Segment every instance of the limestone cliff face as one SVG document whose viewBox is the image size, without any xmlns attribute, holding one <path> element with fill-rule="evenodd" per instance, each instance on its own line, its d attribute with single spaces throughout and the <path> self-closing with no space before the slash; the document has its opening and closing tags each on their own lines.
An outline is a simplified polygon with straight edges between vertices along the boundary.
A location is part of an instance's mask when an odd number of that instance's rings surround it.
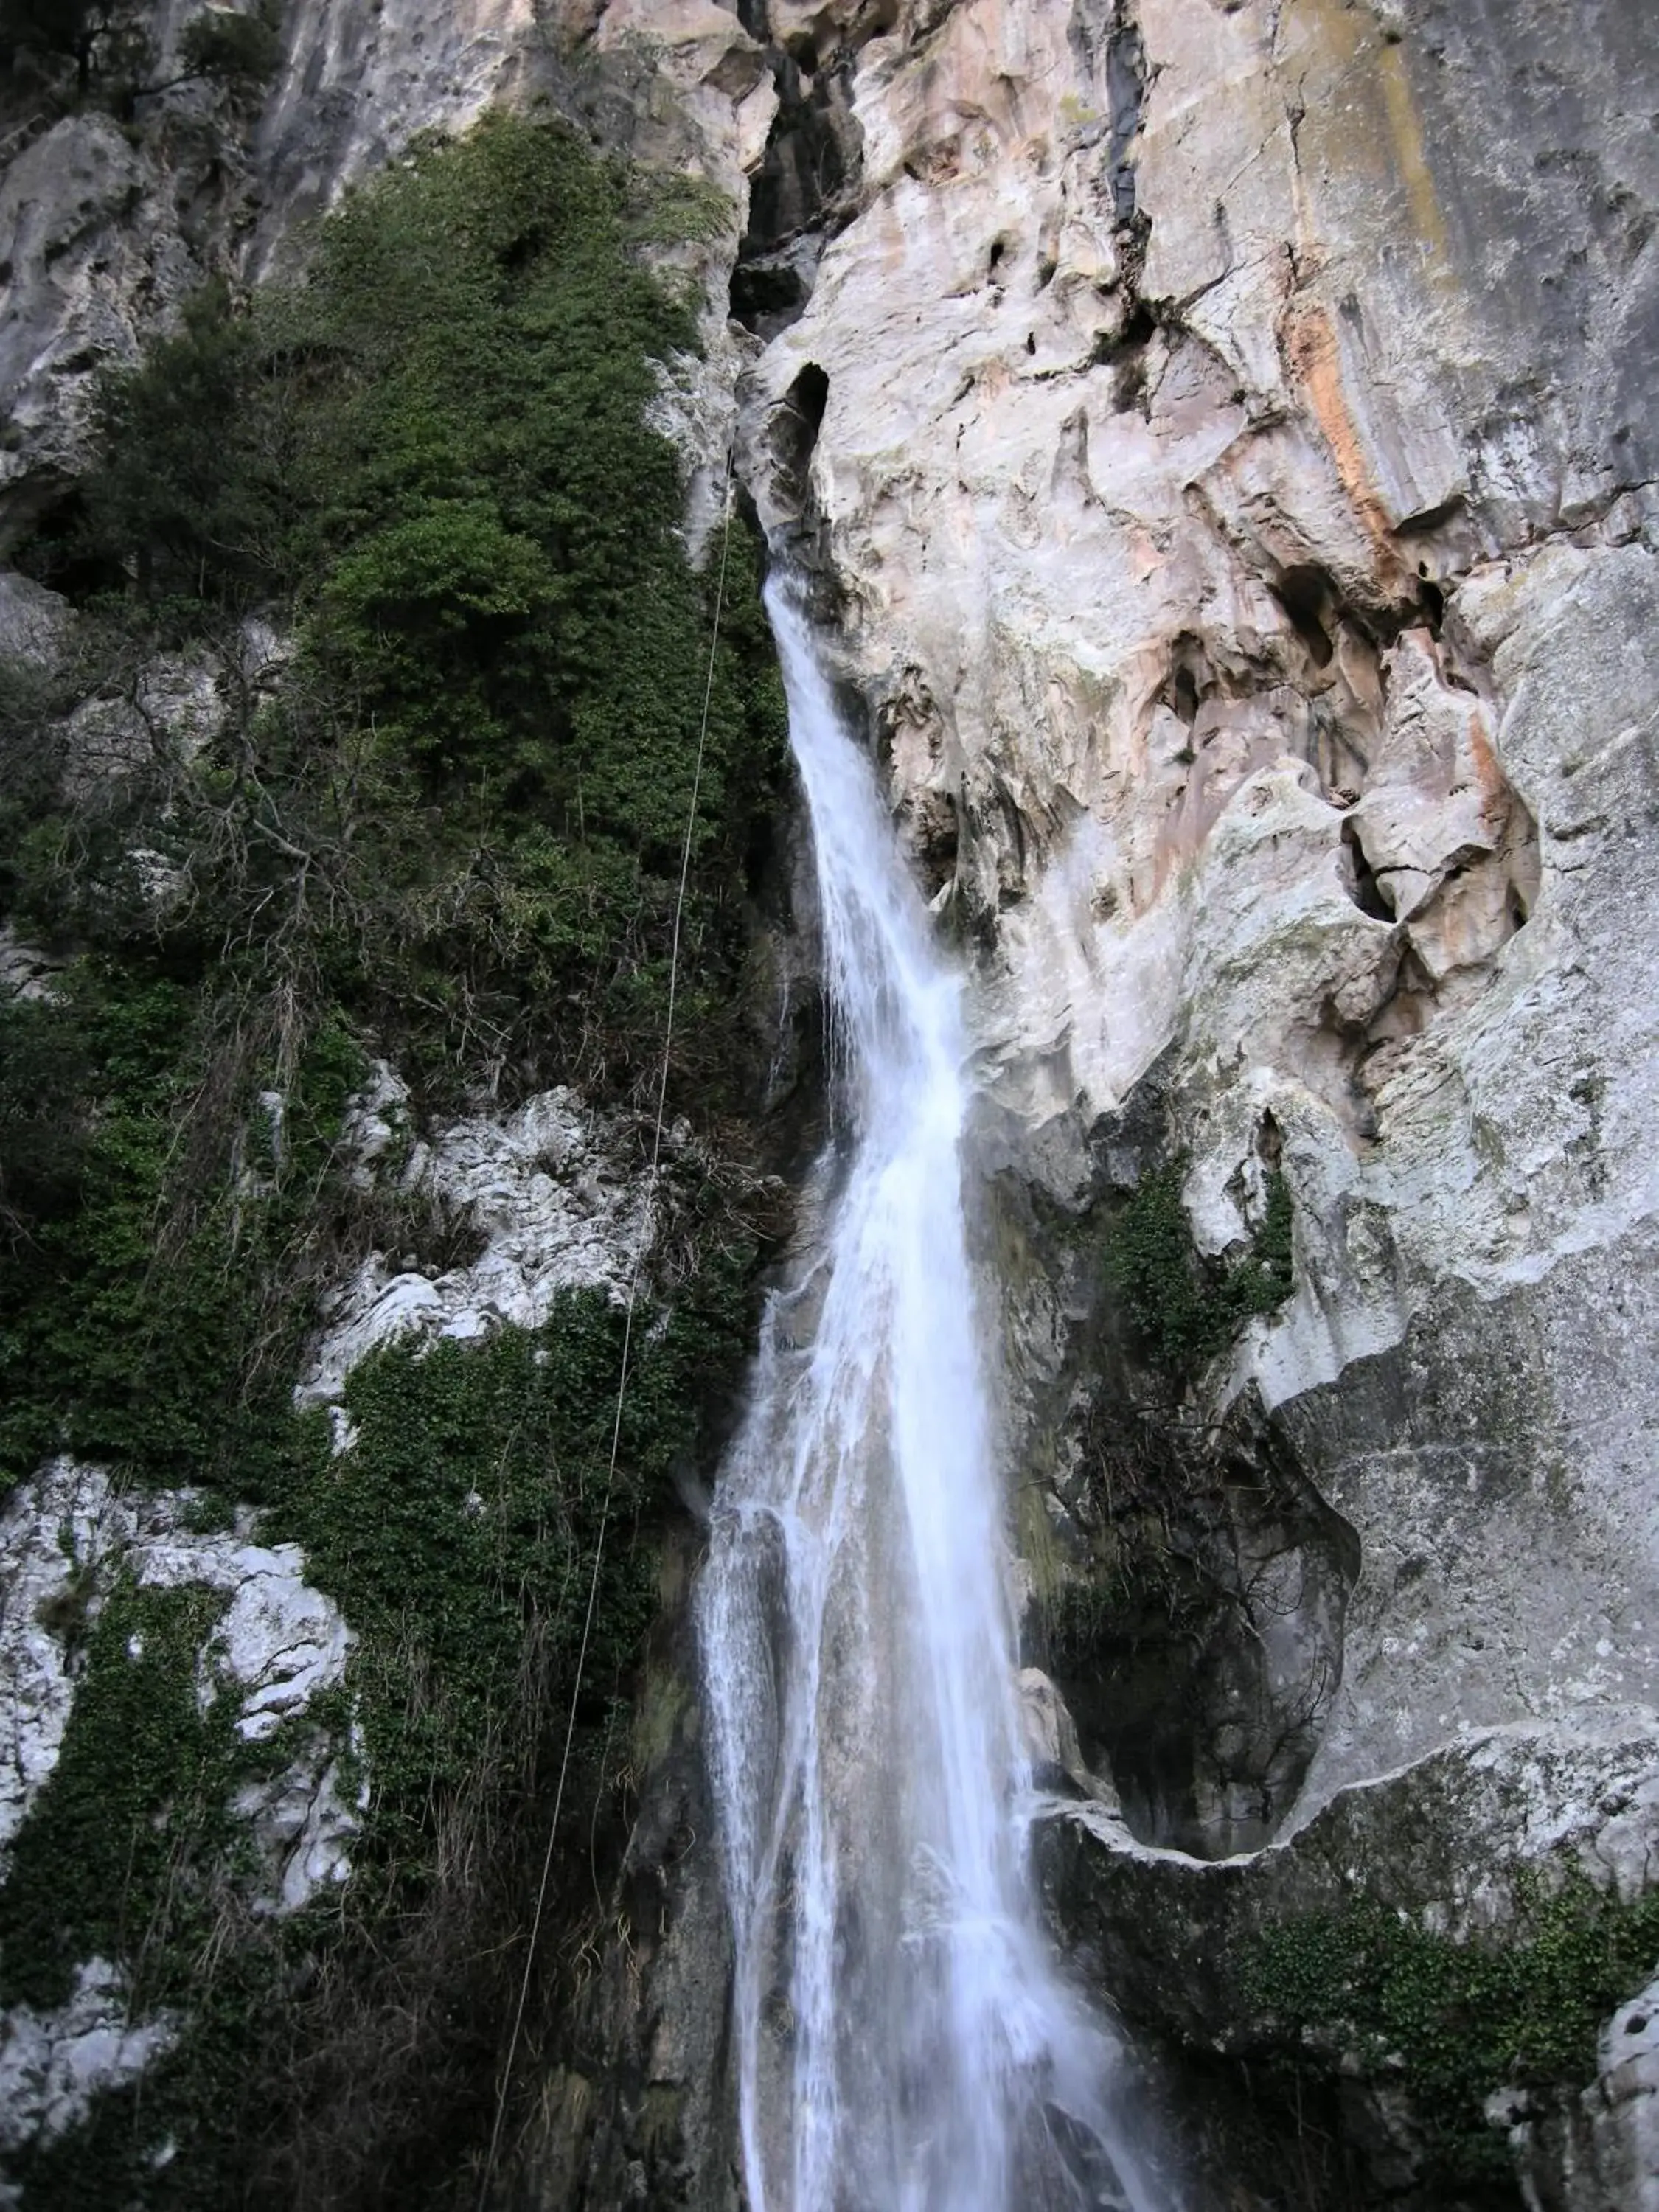
<svg viewBox="0 0 1659 2212">
<path fill-rule="evenodd" d="M 746 391 L 750 460 L 761 509 L 824 570 L 920 866 L 973 952 L 988 1088 L 984 1139 L 1008 1330 L 1011 1454 L 1043 1494 L 1022 1525 L 1037 1582 L 1073 1626 L 1049 1644 L 1087 1752 L 1112 1766 L 1129 1825 L 1094 1822 L 1096 1854 L 1177 1844 L 1198 1857 L 1138 1862 L 1174 1916 L 1203 1914 L 1197 1860 L 1293 1835 L 1340 1792 L 1387 1778 L 1407 1826 L 1445 1762 L 1519 1759 L 1525 1786 L 1483 1797 L 1449 1879 L 1568 1848 L 1596 1869 L 1599 1772 L 1657 1776 L 1654 1485 L 1651 872 L 1658 418 L 1644 366 L 1659 300 L 1651 30 L 1637 6 L 1464 8 L 1431 0 L 1082 0 L 1073 9 L 966 0 L 953 8 L 775 9 L 804 77 L 857 41 L 846 129 L 858 170 L 831 206 L 811 297 L 762 355 Z M 1294 1294 L 1172 1387 L 1150 1377 L 1099 1279 L 1121 1192 L 1173 1161 L 1194 1243 L 1223 1266 L 1248 1251 L 1279 1176 L 1294 1206 Z M 1636 2203 L 1612 2137 L 1654 2089 L 1640 2060 L 1564 2124 L 1595 2138 L 1532 2183 L 1542 2202 Z M 1161 1573 L 1179 1626 L 1075 1620 L 1091 1585 Z M 1473 1925 L 1456 1894 L 1416 1894 L 1385 1850 L 1376 1874 L 1390 1901 Z M 1073 1929 L 1122 1954 L 1128 1896 Z M 1392 2124 L 1397 2181 L 1422 2183 L 1409 2118 Z M 1255 2028 L 1235 2014 L 1182 2031 L 1249 2048 Z M 1170 1973 L 1137 1985 L 1142 2019 L 1168 2024 Z"/>
</svg>

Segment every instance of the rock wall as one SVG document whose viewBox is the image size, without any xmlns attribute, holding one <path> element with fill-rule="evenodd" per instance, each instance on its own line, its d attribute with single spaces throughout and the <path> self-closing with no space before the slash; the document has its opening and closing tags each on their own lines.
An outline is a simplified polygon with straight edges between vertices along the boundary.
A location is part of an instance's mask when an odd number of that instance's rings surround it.
<svg viewBox="0 0 1659 2212">
<path fill-rule="evenodd" d="M 744 162 L 761 158 L 775 94 L 762 45 L 716 7 L 436 9 L 418 3 L 374 9 L 287 7 L 274 76 L 257 92 L 191 82 L 136 102 L 113 86 L 78 104 L 67 81 L 38 109 L 21 82 L 1 94 L 0 347 L 0 556 L 73 505 L 100 371 L 135 362 L 209 276 L 238 289 L 301 268 L 312 222 L 425 132 L 463 131 L 492 106 L 532 107 L 577 121 L 605 147 L 702 185 L 696 222 L 641 250 L 703 305 L 703 353 L 667 365 L 655 416 L 685 456 L 688 540 L 697 553 L 726 506 L 736 366 L 753 343 L 724 313 L 742 219 Z M 115 1592 L 199 1594 L 216 1620 L 180 1662 L 199 1677 L 204 1722 L 246 1695 L 258 1742 L 270 1713 L 297 1743 L 313 1692 L 327 1692 L 306 1756 L 235 1796 L 228 1850 L 247 1913 L 286 1917 L 349 1875 L 351 1841 L 376 1784 L 341 1678 L 358 1634 L 307 1580 L 298 1547 L 263 1545 L 252 1515 L 221 1531 L 222 1499 L 126 1492 L 102 1471 L 63 1462 L 11 1494 L 0 1530 L 0 1841 L 8 1841 L 55 1774 L 87 1685 L 86 1648 Z M 641 1265 L 677 1290 L 698 1255 L 712 1187 L 727 1166 L 715 1140 L 672 1124 L 649 1218 L 637 1115 L 596 1112 L 568 1088 L 432 1122 L 384 1065 L 349 1117 L 345 1138 L 373 1244 L 325 1297 L 295 1401 L 329 1408 L 342 1471 L 361 1440 L 343 1400 L 353 1370 L 392 1342 L 486 1345 L 504 1333 L 544 1330 L 569 1292 L 623 1297 Z M 610 1830 L 576 1839 L 582 1893 L 552 1897 L 495 2186 L 514 2188 L 522 2101 L 559 2116 L 548 2187 L 592 2186 L 595 2203 L 620 2203 L 641 2151 L 665 2168 L 719 2136 L 724 2086 L 708 2057 L 724 2014 L 724 1924 L 703 1804 L 681 1622 L 693 1538 L 685 1530 L 661 1540 L 664 1623 L 633 1727 L 608 1733 L 609 1692 L 597 1699 L 606 1822 L 643 1792 L 647 1810 L 615 1896 Z M 0 2197 L 76 2202 L 76 2148 L 137 2094 L 165 2114 L 155 2074 L 191 2028 L 184 2008 L 144 2008 L 122 1966 L 100 1955 L 64 1960 L 64 2002 L 15 2002 L 10 1937 L 0 2041 Z M 65 732 L 65 750 L 88 792 L 142 759 L 157 722 L 191 755 L 222 723 L 220 690 L 242 678 L 266 699 L 280 683 L 289 643 L 256 620 L 222 668 L 198 656 L 145 666 L 131 703 L 87 702 Z M 78 642 L 74 609 L 23 575 L 0 576 L 0 655 L 58 675 Z M 676 1942 L 662 1973 L 678 2019 L 696 1994 L 695 2024 L 674 2030 L 689 2110 L 665 2112 L 663 2052 L 645 2055 L 641 1967 L 660 1937 L 672 1871 Z M 497 1839 L 503 1982 L 520 1972 L 544 1838 Z M 483 2078 L 459 2092 L 471 2134 L 507 2043 L 509 2006 L 499 2004 L 477 2052 L 460 1996 L 433 2026 Z M 755 1012 L 759 1054 L 787 1062 L 799 982 L 782 943 L 757 951 L 769 1001 Z M 325 2050 L 306 2055 L 359 2135 L 383 2051 Z M 46 1000 L 74 945 L 39 946 L 6 930 L 5 986 Z M 167 76 L 191 9 L 141 10 L 156 75 Z M 306 2170 L 307 2201 L 335 2202 L 352 2148 L 334 2172 Z M 452 1507 L 475 1535 L 500 1504 L 473 1491 Z M 593 1719 L 584 1708 L 572 1803 L 587 1786 Z M 472 1943 L 451 1911 L 430 1946 Z M 748 1161 L 745 1204 L 775 1206 Z M 586 1991 L 565 2025 L 543 2001 Z M 613 1531 L 615 1553 L 641 1548 L 638 1528 Z M 299 1988 L 327 1983 L 326 1959 L 302 1969 Z M 283 1100 L 262 1101 L 278 1142 Z M 482 2154 L 471 2137 L 451 2149 L 457 2164 Z M 173 2171 L 191 2186 L 189 2143 Z M 358 2203 L 382 2185 L 360 2172 Z"/>
<path fill-rule="evenodd" d="M 860 167 L 823 217 L 810 298 L 765 348 L 745 388 L 746 449 L 762 513 L 823 571 L 921 868 L 974 960 L 986 1081 L 987 1261 L 1004 1295 L 1011 1459 L 1022 1480 L 1034 1652 L 1054 1668 L 1095 1765 L 1113 1770 L 1130 1827 L 1098 1821 L 1081 1853 L 1181 1846 L 1194 1941 L 1224 1951 L 1200 1863 L 1299 1832 L 1356 1789 L 1487 1758 L 1492 1731 L 1579 1747 L 1537 1783 L 1565 1828 L 1594 1808 L 1601 1761 L 1645 1764 L 1656 1692 L 1651 1095 L 1656 1006 L 1647 967 L 1654 808 L 1656 411 L 1642 364 L 1659 301 L 1652 42 L 1638 6 L 1455 8 L 1435 0 L 1081 0 L 1071 9 L 968 0 L 952 7 L 774 9 L 780 31 L 823 56 L 860 37 L 849 100 Z M 1217 1292 L 1259 1247 L 1279 1179 L 1292 1202 L 1294 1290 L 1216 1348 L 1171 1363 L 1109 1286 L 1136 1201 L 1172 1164 L 1195 1254 L 1163 1261 Z M 1147 1980 L 1123 1992 L 1140 2025 L 1191 2044 L 1227 2036 L 1225 2000 L 1202 2026 Z M 1535 2201 L 1626 2202 L 1587 2154 Z M 1443 2191 L 1407 2117 L 1389 2186 Z M 1231 1863 L 1239 1894 L 1289 1879 L 1273 1850 Z M 1372 1879 L 1410 1911 L 1390 1845 L 1377 1842 Z M 1521 1847 L 1502 1807 L 1468 1858 Z M 1411 1848 L 1460 1850 L 1425 1802 Z"/>
</svg>

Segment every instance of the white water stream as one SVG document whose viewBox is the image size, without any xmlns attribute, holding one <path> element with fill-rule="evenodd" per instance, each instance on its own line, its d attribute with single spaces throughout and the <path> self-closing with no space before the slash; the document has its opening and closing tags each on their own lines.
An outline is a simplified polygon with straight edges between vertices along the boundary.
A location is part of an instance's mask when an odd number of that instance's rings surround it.
<svg viewBox="0 0 1659 2212">
<path fill-rule="evenodd" d="M 768 598 L 788 695 L 793 746 L 810 808 L 844 1127 L 821 1166 L 822 1246 L 769 1311 L 747 1417 L 722 1476 L 699 1602 L 714 1781 L 735 1940 L 734 2020 L 743 2155 L 750 2212 L 1063 2212 L 1098 2205 L 1166 2212 L 1167 2201 L 1127 2144 L 1114 2098 L 1117 2045 L 1061 1979 L 1039 1924 L 1026 1863 L 1027 1765 L 1019 1723 L 1009 1566 L 965 1231 L 962 1139 L 970 1089 L 960 988 L 905 869 L 867 761 L 841 725 L 807 621 L 787 584 L 773 581 Z"/>
</svg>

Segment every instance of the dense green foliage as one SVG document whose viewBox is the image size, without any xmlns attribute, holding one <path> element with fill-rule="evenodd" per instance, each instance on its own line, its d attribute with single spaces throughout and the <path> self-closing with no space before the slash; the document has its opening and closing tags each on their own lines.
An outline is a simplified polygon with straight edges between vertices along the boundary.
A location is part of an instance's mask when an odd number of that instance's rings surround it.
<svg viewBox="0 0 1659 2212">
<path fill-rule="evenodd" d="M 82 617 L 80 658 L 57 692 L 17 671 L 0 696 L 0 896 L 26 932 L 84 949 L 58 1000 L 1 1007 L 0 1121 L 16 1138 L 0 1189 L 9 1249 L 0 1282 L 1 1465 L 20 1472 L 55 1445 L 125 1460 L 162 1479 L 229 1480 L 230 1415 L 278 1374 L 332 1222 L 329 1152 L 362 1039 L 392 1053 L 432 1099 L 562 1079 L 621 1096 L 646 1088 L 662 1042 L 675 894 L 696 760 L 712 608 L 675 535 L 680 495 L 672 450 L 641 422 L 655 356 L 692 339 L 690 320 L 629 258 L 630 225 L 663 211 L 558 131 L 500 122 L 384 179 L 326 227 L 310 282 L 240 315 L 218 295 L 104 397 L 105 451 L 72 515 L 32 549 L 48 578 L 107 586 Z M 743 1060 L 734 1006 L 749 861 L 771 805 L 782 724 L 748 539 L 733 531 L 686 908 L 672 1103 L 710 1116 L 731 1107 Z M 147 704 L 158 651 L 216 677 L 217 706 L 174 726 Z M 89 772 L 52 710 L 91 688 L 121 734 Z M 275 608 L 295 640 L 279 686 L 249 671 L 246 613 Z"/>
<path fill-rule="evenodd" d="M 584 1677 L 564 1832 L 587 1870 L 594 1804 L 623 1759 L 618 1717 L 657 1595 L 649 1530 L 671 1467 L 696 1451 L 703 1416 L 733 1383 L 749 1339 L 741 1255 L 732 1255 L 638 1340 L 614 1475 L 610 1456 L 623 1322 L 601 1296 L 571 1294 L 538 1332 L 506 1328 L 483 1345 L 383 1349 L 352 1375 L 347 1401 L 357 1442 L 337 1458 L 322 1415 L 296 1423 L 264 1484 L 264 1536 L 303 1543 L 312 1579 L 337 1595 L 356 1634 L 345 1684 L 259 1745 L 235 1735 L 236 1693 L 223 1691 L 203 1711 L 196 1683 L 223 1601 L 205 1589 L 118 1589 L 82 1636 L 82 1678 L 64 1751 L 20 1839 L 0 1899 L 0 2001 L 62 2003 L 76 1961 L 100 1955 L 126 1972 L 136 2020 L 177 2008 L 179 2039 L 134 2091 L 100 2099 L 87 2126 L 28 2156 L 18 2173 L 38 2207 L 116 2202 L 172 2208 L 303 2201 L 428 2202 L 434 2151 L 451 2156 L 487 2086 L 523 1954 L 513 1942 L 549 1814 L 602 1515 L 610 1519 Z M 283 1923 L 249 1909 L 258 1864 L 229 1802 L 236 1787 L 282 1769 L 324 1727 L 342 1759 L 343 1795 L 369 1785 L 351 1887 Z M 78 1614 L 94 1583 L 77 1575 L 62 1604 Z M 169 2138 L 178 2154 L 158 2172 L 153 2154 Z M 562 1885 L 551 1905 L 556 1925 L 570 1918 Z"/>
<path fill-rule="evenodd" d="M 236 88 L 261 87 L 275 74 L 281 59 L 280 0 L 264 0 L 245 13 L 211 5 L 185 26 L 180 38 L 180 70 L 188 78 L 205 77 Z"/>
<path fill-rule="evenodd" d="M 545 1662 L 552 1682 L 568 1683 L 581 1633 L 601 1516 L 613 1518 L 583 1680 L 588 1718 L 602 1726 L 654 1612 L 654 1567 L 630 1539 L 641 1515 L 659 1512 L 671 1468 L 696 1452 L 703 1410 L 736 1382 L 748 1338 L 742 1254 L 710 1262 L 693 1291 L 635 1340 L 613 1476 L 610 1460 L 623 1329 L 620 1312 L 598 1292 L 567 1295 L 543 1330 L 504 1329 L 480 1347 L 441 1342 L 420 1359 L 394 1346 L 353 1372 L 345 1401 L 358 1441 L 343 1458 L 331 1455 L 327 1422 L 314 1415 L 279 1497 L 271 1525 L 303 1543 L 313 1576 L 336 1595 L 363 1639 L 351 1679 L 374 1801 L 368 1852 L 393 1886 L 418 1868 L 433 1802 L 519 1781 L 537 1746 L 538 1682 L 526 1650 Z"/>
<path fill-rule="evenodd" d="M 234 1833 L 228 1801 L 240 1771 L 233 1697 L 218 1696 L 204 1714 L 196 1694 L 196 1659 L 225 1602 L 205 1588 L 145 1589 L 120 1586 L 103 1606 L 87 1638 L 83 1677 L 59 1758 L 17 1840 L 0 1898 L 0 1990 L 5 2001 L 51 2008 L 70 1996 L 76 1961 L 139 1960 L 147 1965 L 143 1997 L 152 2003 L 187 1994 L 178 1936 L 195 1918 L 213 1883 L 209 1870 Z"/>
<path fill-rule="evenodd" d="M 624 1090 L 657 1051 L 680 851 L 696 769 L 710 622 L 709 586 L 684 561 L 674 453 L 642 420 L 657 358 L 695 341 L 690 317 L 629 258 L 629 240 L 663 208 L 558 131 L 500 122 L 380 181 L 327 227 L 308 283 L 240 315 L 211 294 L 141 370 L 112 380 L 104 398 L 105 460 L 84 487 L 77 520 L 33 549 L 46 581 L 132 580 L 121 606 L 103 617 L 114 685 L 130 688 L 132 631 L 216 659 L 230 709 L 207 763 L 180 766 L 176 737 L 106 799 L 112 842 L 155 852 L 185 872 L 184 889 L 156 927 L 175 963 L 244 945 L 240 969 L 305 972 L 363 1021 L 407 1030 L 428 1072 L 485 1057 L 520 1080 L 546 1072 Z M 734 530 L 698 806 L 682 1068 L 710 1087 L 732 1064 L 729 990 L 750 859 L 769 811 L 783 728 L 749 538 Z M 92 926 L 113 896 L 107 859 L 12 813 L 0 823 L 21 854 L 12 899 L 32 924 Z M 292 609 L 298 650 L 276 697 L 250 684 L 239 617 L 274 601 Z"/>
<path fill-rule="evenodd" d="M 155 1480 L 248 1484 L 261 1433 L 282 1416 L 310 1311 L 306 1296 L 317 1256 L 317 1217 L 346 1099 L 364 1063 L 338 1022 L 311 1022 L 281 1095 L 263 1086 L 278 1073 L 270 1059 L 240 1066 L 246 1036 L 215 1034 L 216 999 L 108 957 L 73 969 L 53 1001 L 0 1001 L 0 1472 L 15 1477 L 58 1449 L 137 1469 Z M 189 1158 L 191 1144 L 211 1139 L 226 1103 L 246 1107 L 226 1152 Z"/>
<path fill-rule="evenodd" d="M 1206 1262 L 1194 1249 L 1181 1196 L 1186 1163 L 1179 1158 L 1143 1179 L 1111 1225 L 1105 1254 L 1108 1280 L 1138 1336 L 1157 1364 L 1177 1374 L 1192 1370 L 1222 1348 L 1249 1316 L 1273 1311 L 1293 1290 L 1292 1242 L 1293 1206 L 1286 1180 L 1277 1170 L 1267 1173 L 1265 1215 L 1247 1255 L 1224 1268 Z"/>
<path fill-rule="evenodd" d="M 1659 1952 L 1659 1895 L 1650 1892 L 1629 1905 L 1576 1873 L 1552 1889 L 1535 1878 L 1519 1885 L 1514 1928 L 1458 1942 L 1369 1899 L 1340 1913 L 1309 1917 L 1258 1936 L 1242 1964 L 1244 1988 L 1304 2049 L 1303 2064 L 1398 2075 L 1424 2135 L 1433 2180 L 1451 2184 L 1508 2177 L 1510 2168 L 1502 2136 L 1484 2120 L 1485 2100 L 1505 2087 L 1582 2087 L 1595 2075 L 1598 2033 L 1609 2014 L 1646 1984 Z"/>
<path fill-rule="evenodd" d="M 0 666 L 0 916 L 61 960 L 48 996 L 0 1000 L 0 1474 L 15 1480 L 58 1449 L 99 1461 L 124 1481 L 197 1486 L 202 1512 L 256 1506 L 265 1541 L 295 1538 L 355 1630 L 349 1681 L 308 1717 L 369 1797 L 349 1887 L 281 1923 L 257 1912 L 228 1797 L 266 1753 L 234 1737 L 230 1700 L 196 1698 L 212 1594 L 118 1589 L 88 1628 L 71 1733 L 0 1892 L 0 1978 L 7 1992 L 54 2002 L 92 1946 L 126 1975 L 136 2011 L 180 2004 L 188 2019 L 172 2054 L 16 2171 L 33 2205 L 408 2203 L 476 2148 L 516 1989 L 607 1489 L 613 1492 L 561 1844 L 580 1842 L 588 1904 L 625 1730 L 617 1725 L 655 1602 L 653 1547 L 679 1462 L 696 1461 L 742 1363 L 756 1235 L 717 1164 L 744 1109 L 747 1048 L 737 1010 L 750 899 L 781 765 L 782 709 L 748 532 L 734 524 L 702 574 L 684 556 L 675 455 L 642 420 L 661 358 L 696 340 L 688 309 L 646 273 L 635 246 L 708 218 L 696 193 L 644 186 L 557 129 L 499 120 L 454 147 L 428 146 L 324 225 L 307 282 L 244 304 L 211 290 L 139 368 L 105 384 L 99 462 L 25 550 L 28 566 L 77 602 L 70 661 L 57 674 Z M 669 1103 L 717 1140 L 665 1182 L 675 1264 L 643 1300 L 614 1480 L 610 1462 L 622 1327 L 603 1298 L 567 1297 L 540 1331 L 378 1355 L 350 1380 L 351 1451 L 289 1402 L 317 1291 L 371 1248 L 413 1250 L 436 1270 L 458 1231 L 394 1184 L 360 1189 L 339 1153 L 343 1110 L 376 1053 L 415 1080 L 418 1114 L 567 1081 L 622 1103 L 654 1097 L 679 871 L 696 785 Z M 721 646 L 708 666 L 715 576 L 725 573 Z"/>
</svg>

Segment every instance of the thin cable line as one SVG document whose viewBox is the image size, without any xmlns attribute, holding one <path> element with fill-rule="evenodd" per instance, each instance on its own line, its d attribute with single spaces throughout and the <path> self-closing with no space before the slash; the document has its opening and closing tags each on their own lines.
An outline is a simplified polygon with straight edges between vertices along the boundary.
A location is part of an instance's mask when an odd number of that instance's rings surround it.
<svg viewBox="0 0 1659 2212">
<path fill-rule="evenodd" d="M 481 2182 L 478 2203 L 482 2212 L 493 2177 L 544 1909 L 574 1741 L 578 1706 L 594 1618 L 620 1447 L 637 1291 L 651 1233 L 663 1138 L 681 945 L 683 914 L 687 892 L 714 679 L 731 529 L 732 453 L 728 450 L 722 494 L 722 538 L 705 689 L 673 920 L 667 1003 L 653 1146 L 640 1230 L 626 1297 L 624 1329 L 611 1442 L 583 1626 L 553 1808 L 507 2055 L 500 2079 L 489 2146 Z"/>
</svg>

